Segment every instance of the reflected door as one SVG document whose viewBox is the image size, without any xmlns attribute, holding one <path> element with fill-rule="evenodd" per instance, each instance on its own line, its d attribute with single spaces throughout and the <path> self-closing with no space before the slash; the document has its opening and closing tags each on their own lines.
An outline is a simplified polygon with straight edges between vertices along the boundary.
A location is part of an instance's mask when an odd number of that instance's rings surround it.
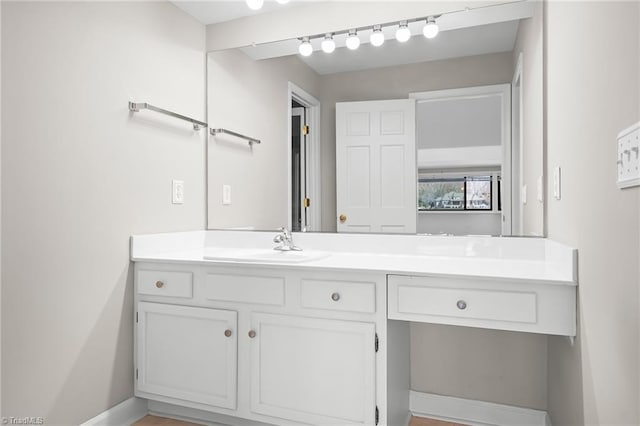
<svg viewBox="0 0 640 426">
<path fill-rule="evenodd" d="M 415 233 L 417 219 L 415 121 L 415 100 L 410 99 L 336 103 L 336 164 L 337 232 Z"/>
</svg>

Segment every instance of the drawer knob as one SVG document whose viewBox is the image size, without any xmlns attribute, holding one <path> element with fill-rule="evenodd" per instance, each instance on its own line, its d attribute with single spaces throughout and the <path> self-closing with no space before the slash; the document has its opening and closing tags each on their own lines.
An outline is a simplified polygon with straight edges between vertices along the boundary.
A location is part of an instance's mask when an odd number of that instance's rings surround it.
<svg viewBox="0 0 640 426">
<path fill-rule="evenodd" d="M 162 288 L 164 285 L 165 284 L 161 281 L 156 281 L 155 286 L 158 288 Z"/>
<path fill-rule="evenodd" d="M 249 338 L 253 338 L 252 339 L 256 337 L 256 332 L 254 330 L 250 330 L 248 333 Z"/>
<path fill-rule="evenodd" d="M 457 304 L 458 309 L 463 310 L 467 308 L 467 303 L 463 300 L 458 300 L 456 306 Z"/>
<path fill-rule="evenodd" d="M 232 333 L 233 332 L 229 329 L 227 329 L 226 331 L 225 329 L 224 335 L 227 337 L 231 337 Z"/>
<path fill-rule="evenodd" d="M 331 298 L 333 301 L 337 301 L 336 302 L 340 300 L 340 294 L 338 292 L 334 292 L 335 293 L 332 293 Z"/>
</svg>

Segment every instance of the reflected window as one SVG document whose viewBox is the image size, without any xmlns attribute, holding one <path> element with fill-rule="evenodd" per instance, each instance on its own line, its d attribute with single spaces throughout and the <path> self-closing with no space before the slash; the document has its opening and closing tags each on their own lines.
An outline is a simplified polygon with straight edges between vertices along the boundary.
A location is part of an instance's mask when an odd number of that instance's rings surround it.
<svg viewBox="0 0 640 426">
<path fill-rule="evenodd" d="M 490 175 L 452 176 L 421 176 L 418 181 L 418 210 L 423 211 L 492 211 L 494 207 L 494 197 L 498 201 L 496 210 L 500 210 L 498 190 L 494 192 L 494 181 L 499 182 L 500 176 L 496 174 Z"/>
</svg>

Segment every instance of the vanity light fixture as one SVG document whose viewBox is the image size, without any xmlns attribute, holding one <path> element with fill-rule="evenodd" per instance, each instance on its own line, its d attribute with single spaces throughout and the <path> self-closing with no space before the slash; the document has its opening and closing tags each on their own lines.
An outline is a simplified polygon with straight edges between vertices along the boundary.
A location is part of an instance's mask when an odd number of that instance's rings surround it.
<svg viewBox="0 0 640 426">
<path fill-rule="evenodd" d="M 403 43 L 407 41 L 411 38 L 411 32 L 409 28 L 408 27 L 408 22 L 406 21 L 401 21 L 395 35 L 397 41 Z"/>
<path fill-rule="evenodd" d="M 357 30 L 353 29 L 354 30 L 349 30 L 347 39 L 346 40 L 346 47 L 351 50 L 357 50 L 360 45 L 360 40 L 357 34 Z"/>
<path fill-rule="evenodd" d="M 289 0 L 276 0 L 277 3 L 281 4 L 285 4 L 289 2 Z"/>
<path fill-rule="evenodd" d="M 264 0 L 246 0 L 246 3 L 249 8 L 253 10 L 258 10 L 262 8 L 264 4 Z"/>
<path fill-rule="evenodd" d="M 435 20 L 435 16 L 431 16 L 427 18 L 427 19 L 425 27 L 423 29 L 423 33 L 426 38 L 430 39 L 434 38 L 438 35 L 439 31 L 439 27 Z"/>
<path fill-rule="evenodd" d="M 303 37 L 300 45 L 299 46 L 299 53 L 303 56 L 308 57 L 309 55 L 310 57 L 313 52 L 313 48 L 310 42 L 310 41 L 309 37 Z"/>
<path fill-rule="evenodd" d="M 333 39 L 333 34 L 328 32 L 325 36 L 324 40 L 322 41 L 321 46 L 322 50 L 326 53 L 331 53 L 335 50 L 336 46 L 336 44 L 334 40 Z"/>
<path fill-rule="evenodd" d="M 378 47 L 383 45 L 385 40 L 385 37 L 383 32 L 382 31 L 381 25 L 375 25 L 373 28 L 373 32 L 370 37 L 370 42 L 373 46 Z"/>
</svg>

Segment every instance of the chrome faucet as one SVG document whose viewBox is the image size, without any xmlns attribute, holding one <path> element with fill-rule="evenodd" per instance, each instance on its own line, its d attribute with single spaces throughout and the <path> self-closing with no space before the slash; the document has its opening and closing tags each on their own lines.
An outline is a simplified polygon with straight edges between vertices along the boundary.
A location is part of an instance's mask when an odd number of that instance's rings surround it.
<svg viewBox="0 0 640 426">
<path fill-rule="evenodd" d="M 275 236 L 273 240 L 274 242 L 280 244 L 274 248 L 274 250 L 283 251 L 302 251 L 302 249 L 294 244 L 292 235 L 290 231 L 285 227 L 278 228 L 280 232 Z"/>
</svg>

